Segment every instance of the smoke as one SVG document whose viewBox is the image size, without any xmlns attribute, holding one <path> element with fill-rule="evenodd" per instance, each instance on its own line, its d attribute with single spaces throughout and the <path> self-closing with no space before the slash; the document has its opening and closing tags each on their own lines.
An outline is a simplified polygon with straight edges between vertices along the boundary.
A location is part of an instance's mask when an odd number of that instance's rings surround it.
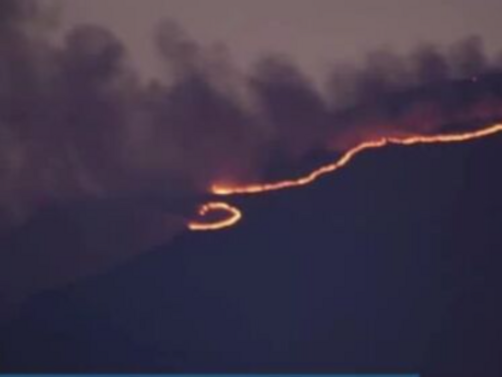
<svg viewBox="0 0 502 377">
<path fill-rule="evenodd" d="M 469 37 L 447 49 L 432 45 L 422 45 L 406 57 L 399 57 L 387 51 L 381 51 L 369 54 L 363 66 L 336 73 L 330 78 L 334 102 L 341 111 L 336 115 L 343 119 L 343 126 L 337 130 L 338 134 L 331 138 L 332 145 L 343 148 L 346 142 L 353 143 L 360 142 L 372 136 L 385 136 L 397 134 L 447 132 L 459 127 L 478 125 L 500 119 L 501 65 L 489 59 L 484 53 L 481 39 L 477 37 Z"/>
<path fill-rule="evenodd" d="M 384 51 L 371 52 L 360 66 L 337 67 L 328 78 L 325 92 L 321 91 L 287 57 L 269 56 L 260 60 L 253 72 L 243 73 L 235 69 L 223 49 L 208 49 L 199 45 L 170 21 L 159 26 L 156 41 L 166 69 L 166 79 L 144 82 L 131 67 L 124 44 L 105 28 L 93 25 L 82 25 L 69 32 L 62 46 L 51 43 L 44 30 L 33 28 L 44 14 L 33 1 L 1 0 L 0 77 L 1 186 L 0 205 L 4 219 L 24 220 L 40 206 L 79 199 L 137 196 L 195 194 L 205 191 L 212 182 L 224 178 L 239 182 L 260 179 L 260 174 L 278 160 L 293 163 L 316 151 L 345 148 L 366 138 L 395 133 L 434 132 L 445 125 L 499 116 L 496 105 L 501 98 L 497 77 L 500 68 L 485 56 L 480 38 L 471 37 L 445 51 L 433 45 L 422 46 L 406 58 Z"/>
<path fill-rule="evenodd" d="M 293 166 L 315 153 L 341 151 L 368 138 L 416 133 L 431 133 L 490 121 L 502 117 L 502 65 L 485 56 L 480 38 L 470 37 L 447 49 L 432 45 L 421 46 L 408 56 L 398 56 L 386 50 L 369 53 L 362 64 L 335 66 L 320 90 L 288 57 L 271 55 L 262 58 L 251 72 L 241 72 L 233 65 L 224 48 L 207 48 L 198 44 L 171 22 L 161 23 L 155 36 L 160 58 L 165 66 L 166 78 L 147 81 L 132 69 L 125 45 L 103 26 L 79 25 L 66 35 L 62 44 L 52 42 L 48 31 L 50 12 L 31 0 L 0 0 L 0 182 L 0 232 L 6 233 L 26 223 L 48 208 L 96 207 L 96 203 L 120 203 L 121 210 L 131 207 L 130 213 L 154 211 L 157 222 L 159 208 L 168 208 L 182 224 L 211 184 L 218 181 L 246 182 L 263 180 L 273 166 Z M 143 233 L 145 226 L 126 224 L 123 234 Z M 168 237 L 170 227 L 160 228 L 156 238 Z M 85 242 L 93 238 L 93 231 L 86 231 Z M 101 209 L 111 207 L 107 204 L 96 211 L 106 218 Z"/>
<path fill-rule="evenodd" d="M 170 74 L 165 81 L 143 82 L 129 66 L 127 52 L 121 42 L 105 28 L 92 25 L 82 25 L 69 32 L 61 46 L 53 44 L 41 29 L 33 34 L 29 21 L 39 15 L 34 2 L 2 0 L 2 19 L 0 41 L 0 113 L 1 128 L 0 173 L 3 184 L 0 190 L 0 208 L 5 222 L 21 223 L 42 205 L 83 199 L 157 195 L 164 198 L 181 193 L 201 193 L 218 175 L 247 176 L 255 167 L 263 140 L 256 115 L 246 110 L 239 93 L 230 86 L 228 72 L 221 72 L 224 62 L 213 62 L 212 53 L 206 53 L 170 22 L 160 26 L 157 38 L 160 53 Z"/>
</svg>

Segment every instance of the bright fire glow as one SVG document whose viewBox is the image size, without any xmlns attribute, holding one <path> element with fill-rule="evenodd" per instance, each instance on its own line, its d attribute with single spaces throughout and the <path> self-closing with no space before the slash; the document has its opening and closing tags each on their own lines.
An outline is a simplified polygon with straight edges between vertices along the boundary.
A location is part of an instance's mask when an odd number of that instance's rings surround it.
<svg viewBox="0 0 502 377">
<path fill-rule="evenodd" d="M 206 223 L 202 222 L 198 222 L 194 221 L 189 223 L 189 229 L 196 231 L 204 231 L 217 230 L 229 227 L 235 224 L 241 219 L 242 215 L 238 209 L 233 207 L 226 203 L 220 202 L 211 202 L 201 206 L 198 213 L 200 217 L 204 217 L 213 212 L 226 212 L 227 216 L 222 220 L 215 221 Z"/>
<path fill-rule="evenodd" d="M 211 188 L 213 194 L 221 196 L 255 194 L 308 185 L 316 180 L 323 175 L 334 172 L 343 167 L 349 164 L 354 157 L 363 151 L 373 149 L 384 147 L 388 145 L 403 145 L 408 146 L 422 144 L 449 143 L 462 142 L 487 137 L 498 133 L 502 133 L 502 123 L 498 123 L 482 129 L 466 132 L 451 134 L 445 134 L 422 136 L 395 137 L 383 138 L 377 140 L 364 142 L 351 149 L 344 154 L 336 161 L 330 164 L 323 166 L 300 178 L 269 183 L 244 185 L 235 187 L 215 185 Z M 190 222 L 188 227 L 192 230 L 216 230 L 232 226 L 238 222 L 242 216 L 241 212 L 237 208 L 233 207 L 228 204 L 219 202 L 212 202 L 204 205 L 200 208 L 199 215 L 203 216 L 207 216 L 209 212 L 216 211 L 226 211 L 228 216 L 221 220 L 207 223 L 199 222 Z"/>
</svg>

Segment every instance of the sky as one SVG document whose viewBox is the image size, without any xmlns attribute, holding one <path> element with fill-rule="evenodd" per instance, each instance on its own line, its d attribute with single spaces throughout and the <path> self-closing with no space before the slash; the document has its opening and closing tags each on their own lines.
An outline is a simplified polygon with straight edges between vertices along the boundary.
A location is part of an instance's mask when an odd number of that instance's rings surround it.
<svg viewBox="0 0 502 377">
<path fill-rule="evenodd" d="M 135 60 L 145 73 L 158 72 L 150 36 L 161 19 L 169 18 L 179 23 L 195 39 L 206 44 L 222 43 L 226 44 L 235 60 L 241 64 L 248 64 L 267 52 L 277 52 L 291 55 L 302 66 L 311 73 L 318 74 L 326 71 L 333 61 L 357 61 L 369 51 L 384 47 L 404 52 L 423 42 L 448 44 L 473 34 L 483 37 L 488 51 L 497 50 L 502 43 L 500 32 L 500 15 L 502 11 L 502 2 L 495 0 L 478 1 L 474 0 L 351 0 L 210 0 L 74 0 L 63 2 L 63 23 L 67 26 L 83 22 L 96 22 L 105 24 L 121 36 L 130 47 Z"/>
</svg>

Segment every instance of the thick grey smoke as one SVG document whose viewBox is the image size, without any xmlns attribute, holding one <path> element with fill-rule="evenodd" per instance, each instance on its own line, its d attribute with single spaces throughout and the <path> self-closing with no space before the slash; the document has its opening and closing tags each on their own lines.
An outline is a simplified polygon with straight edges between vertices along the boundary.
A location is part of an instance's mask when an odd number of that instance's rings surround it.
<svg viewBox="0 0 502 377">
<path fill-rule="evenodd" d="M 197 45 L 183 36 L 179 29 L 168 23 L 159 28 L 158 45 L 170 74 L 165 81 L 144 82 L 129 68 L 127 54 L 122 43 L 105 28 L 84 24 L 66 35 L 63 46 L 52 45 L 42 29 L 35 30 L 31 27 L 39 13 L 33 1 L 2 0 L 2 19 L 0 39 L 0 116 L 1 128 L 0 171 L 2 182 L 0 204 L 4 222 L 23 222 L 38 207 L 53 203 L 96 198 L 150 196 L 158 195 L 165 198 L 182 193 L 203 192 L 218 175 L 247 177 L 254 170 L 267 131 L 238 98 L 243 95 L 232 89 L 227 72 L 218 72 L 224 62 L 216 62 Z"/>
<path fill-rule="evenodd" d="M 293 63 L 282 57 L 268 57 L 261 60 L 252 73 L 240 74 L 221 52 L 203 49 L 169 21 L 158 28 L 157 43 L 168 73 L 164 81 L 143 82 L 130 67 L 125 47 L 113 34 L 103 27 L 88 25 L 79 26 L 67 35 L 62 46 L 51 44 L 42 27 L 34 27 L 43 15 L 32 0 L 2 0 L 0 26 L 0 171 L 2 182 L 0 200 L 3 222 L 23 221 L 39 207 L 52 203 L 94 198 L 160 196 L 166 199 L 173 195 L 202 193 L 215 180 L 249 181 L 259 179 L 261 173 L 278 160 L 294 163 L 313 152 L 330 148 L 341 149 L 367 138 L 389 133 L 430 132 L 449 124 L 473 120 L 486 115 L 495 117 L 499 115 L 492 102 L 499 102 L 499 86 L 485 82 L 486 74 L 495 74 L 499 69 L 484 55 L 480 39 L 469 38 L 445 52 L 434 46 L 423 46 L 404 59 L 384 50 L 369 54 L 363 65 L 333 70 L 326 93 L 321 93 Z"/>
<path fill-rule="evenodd" d="M 322 91 L 285 56 L 269 56 L 261 59 L 252 72 L 240 73 L 227 57 L 224 50 L 207 49 L 187 37 L 182 30 L 169 22 L 159 26 L 156 38 L 160 56 L 166 67 L 166 79 L 146 82 L 132 69 L 123 43 L 103 26 L 83 25 L 69 31 L 62 44 L 51 43 L 44 19 L 48 14 L 32 0 L 0 0 L 0 234 L 27 223 L 47 208 L 86 208 L 85 215 L 79 215 L 79 228 L 93 210 L 106 220 L 107 213 L 127 213 L 126 217 L 154 215 L 159 232 L 170 233 L 159 212 L 169 208 L 182 224 L 195 205 L 197 196 L 206 192 L 211 183 L 219 180 L 245 182 L 263 180 L 272 166 L 293 166 L 320 151 L 339 151 L 367 139 L 379 136 L 412 133 L 427 133 L 496 120 L 501 117 L 502 82 L 501 65 L 484 55 L 481 40 L 471 37 L 446 50 L 433 45 L 422 46 L 408 57 L 397 56 L 387 51 L 372 52 L 361 65 L 335 67 Z M 126 221 L 122 233 L 143 235 L 145 222 Z M 109 245 L 89 230 L 78 240 L 85 243 L 94 237 L 101 245 Z M 131 242 L 139 249 L 141 242 Z"/>
</svg>

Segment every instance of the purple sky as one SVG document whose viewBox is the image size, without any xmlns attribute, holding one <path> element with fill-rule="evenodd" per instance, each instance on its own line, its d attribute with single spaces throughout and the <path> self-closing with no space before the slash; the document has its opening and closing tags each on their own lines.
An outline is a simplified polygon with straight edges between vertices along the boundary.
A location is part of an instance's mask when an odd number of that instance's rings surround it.
<svg viewBox="0 0 502 377">
<path fill-rule="evenodd" d="M 266 51 L 284 52 L 293 55 L 300 64 L 311 72 L 320 72 L 327 67 L 330 61 L 356 61 L 366 52 L 376 48 L 389 46 L 398 51 L 405 51 L 422 41 L 441 43 L 453 42 L 467 35 L 477 34 L 483 37 L 488 51 L 498 49 L 502 44 L 502 37 L 500 33 L 500 15 L 502 11 L 502 1 L 497 0 L 291 0 L 73 0 L 64 2 L 64 24 L 93 21 L 108 25 L 128 42 L 134 53 L 136 62 L 147 72 L 155 72 L 155 62 L 149 37 L 157 22 L 166 17 L 176 20 L 196 39 L 205 43 L 223 42 L 229 46 L 233 56 L 240 64 L 252 61 Z"/>
</svg>

